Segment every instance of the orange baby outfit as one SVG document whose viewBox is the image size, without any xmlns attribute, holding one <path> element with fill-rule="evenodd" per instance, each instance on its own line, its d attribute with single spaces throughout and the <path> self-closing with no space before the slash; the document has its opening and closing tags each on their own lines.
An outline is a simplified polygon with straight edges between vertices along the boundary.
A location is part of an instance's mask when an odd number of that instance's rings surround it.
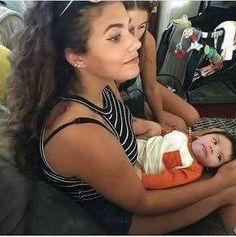
<svg viewBox="0 0 236 237">
<path fill-rule="evenodd" d="M 157 136 L 150 138 L 147 140 L 138 140 L 138 161 L 144 172 L 142 179 L 143 184 L 146 189 L 163 189 L 172 187 L 192 182 L 198 179 L 202 174 L 203 168 L 193 157 L 191 151 L 191 143 L 188 138 L 184 133 L 177 131 L 173 131 L 163 136 Z"/>
</svg>

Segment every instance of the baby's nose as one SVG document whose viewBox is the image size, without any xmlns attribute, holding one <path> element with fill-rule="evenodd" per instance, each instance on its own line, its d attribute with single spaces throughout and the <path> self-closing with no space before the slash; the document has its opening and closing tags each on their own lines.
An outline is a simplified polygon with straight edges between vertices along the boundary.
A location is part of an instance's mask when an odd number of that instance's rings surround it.
<svg viewBox="0 0 236 237">
<path fill-rule="evenodd" d="M 213 154 L 213 149 L 211 145 L 210 148 L 210 153 Z"/>
</svg>

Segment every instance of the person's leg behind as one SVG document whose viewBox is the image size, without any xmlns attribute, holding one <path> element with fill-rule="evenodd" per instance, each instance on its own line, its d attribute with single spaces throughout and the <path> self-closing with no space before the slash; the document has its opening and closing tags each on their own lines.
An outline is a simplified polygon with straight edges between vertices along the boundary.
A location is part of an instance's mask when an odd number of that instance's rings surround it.
<svg viewBox="0 0 236 237">
<path fill-rule="evenodd" d="M 129 230 L 129 234 L 163 234 L 171 232 L 180 229 L 196 222 L 218 209 L 225 227 L 228 234 L 233 234 L 233 231 L 236 226 L 236 187 L 232 187 L 215 195 L 205 199 L 199 202 L 187 207 L 177 211 L 173 212 L 152 217 L 138 216 L 134 216 Z"/>
<path fill-rule="evenodd" d="M 185 121 L 186 125 L 191 127 L 192 126 L 196 123 L 197 123 L 200 117 L 198 112 L 197 111 L 192 105 L 188 103 L 183 99 L 177 95 L 170 91 L 164 86 L 160 84 L 160 89 L 163 106 L 163 108 L 165 111 L 175 115 Z M 172 118 L 176 119 L 175 117 Z"/>
</svg>

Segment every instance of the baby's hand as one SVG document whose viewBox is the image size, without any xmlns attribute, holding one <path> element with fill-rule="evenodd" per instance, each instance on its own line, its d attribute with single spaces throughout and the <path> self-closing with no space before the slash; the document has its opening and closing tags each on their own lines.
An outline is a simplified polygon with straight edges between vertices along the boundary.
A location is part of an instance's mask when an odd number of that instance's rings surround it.
<svg viewBox="0 0 236 237">
<path fill-rule="evenodd" d="M 147 129 L 148 128 L 146 133 L 144 134 L 148 137 L 158 136 L 161 135 L 161 129 L 162 131 L 160 124 L 157 123 L 152 121 L 148 121 L 147 125 Z"/>
</svg>

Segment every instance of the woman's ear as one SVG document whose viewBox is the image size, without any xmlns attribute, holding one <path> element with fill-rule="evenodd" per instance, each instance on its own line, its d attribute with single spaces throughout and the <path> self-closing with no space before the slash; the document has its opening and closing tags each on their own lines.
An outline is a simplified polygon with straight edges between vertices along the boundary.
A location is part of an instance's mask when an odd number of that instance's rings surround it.
<svg viewBox="0 0 236 237">
<path fill-rule="evenodd" d="M 85 66 L 82 59 L 82 56 L 81 56 L 72 49 L 70 48 L 66 48 L 64 51 L 65 59 L 66 57 L 67 62 L 73 66 L 73 67 L 84 68 Z"/>
</svg>

